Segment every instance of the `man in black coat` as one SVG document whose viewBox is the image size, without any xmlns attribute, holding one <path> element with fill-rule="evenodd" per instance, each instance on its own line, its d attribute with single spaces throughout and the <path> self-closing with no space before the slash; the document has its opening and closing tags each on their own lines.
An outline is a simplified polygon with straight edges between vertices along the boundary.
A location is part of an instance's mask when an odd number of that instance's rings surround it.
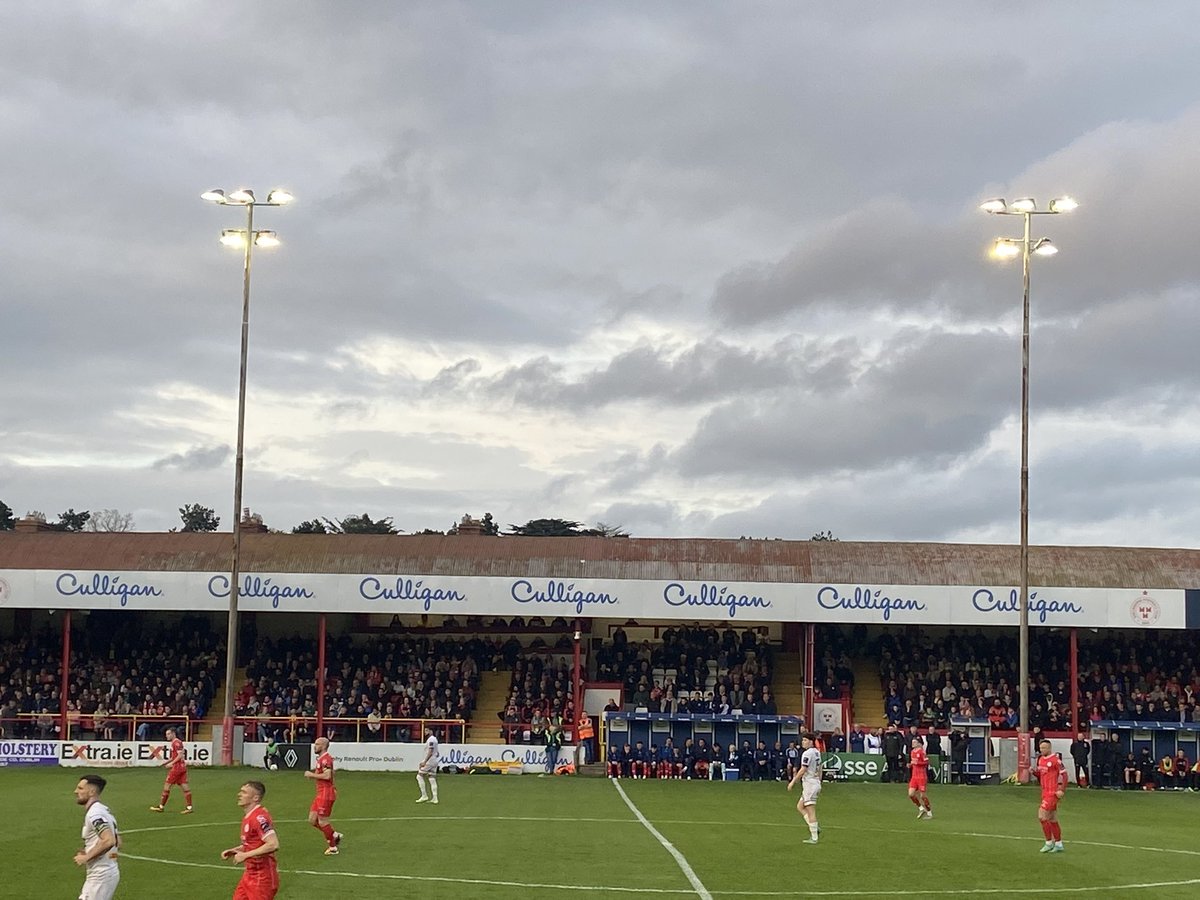
<svg viewBox="0 0 1200 900">
<path fill-rule="evenodd" d="M 1089 760 L 1091 751 L 1090 744 L 1084 733 L 1080 732 L 1070 746 L 1070 753 L 1074 762 L 1076 783 L 1081 786 L 1090 784 Z"/>
<path fill-rule="evenodd" d="M 902 779 L 901 770 L 903 751 L 903 735 L 894 724 L 889 724 L 883 736 L 882 747 L 886 762 L 885 782 L 896 783 Z"/>
</svg>

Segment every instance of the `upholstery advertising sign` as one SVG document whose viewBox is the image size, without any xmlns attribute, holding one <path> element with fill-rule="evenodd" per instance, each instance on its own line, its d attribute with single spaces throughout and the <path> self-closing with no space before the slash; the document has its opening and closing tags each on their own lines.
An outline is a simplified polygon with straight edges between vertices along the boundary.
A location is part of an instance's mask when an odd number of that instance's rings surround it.
<svg viewBox="0 0 1200 900">
<path fill-rule="evenodd" d="M 0 740 L 0 766 L 25 765 L 58 765 L 58 742 L 54 741 L 19 740 Z"/>
</svg>

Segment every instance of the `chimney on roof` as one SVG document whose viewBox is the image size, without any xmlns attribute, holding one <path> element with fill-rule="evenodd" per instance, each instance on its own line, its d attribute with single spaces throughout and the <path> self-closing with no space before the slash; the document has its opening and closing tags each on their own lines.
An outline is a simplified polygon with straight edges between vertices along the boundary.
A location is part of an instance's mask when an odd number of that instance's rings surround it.
<svg viewBox="0 0 1200 900">
<path fill-rule="evenodd" d="M 457 535 L 484 535 L 484 528 L 482 520 L 473 518 L 465 513 L 457 527 Z"/>
<path fill-rule="evenodd" d="M 29 513 L 24 517 L 16 520 L 14 524 L 14 531 L 24 533 L 33 533 L 46 532 L 54 530 L 47 522 L 45 516 L 39 513 Z"/>
<path fill-rule="evenodd" d="M 268 533 L 268 528 L 263 521 L 261 515 L 255 514 L 247 507 L 243 511 L 239 527 L 243 534 L 264 533 Z"/>
</svg>

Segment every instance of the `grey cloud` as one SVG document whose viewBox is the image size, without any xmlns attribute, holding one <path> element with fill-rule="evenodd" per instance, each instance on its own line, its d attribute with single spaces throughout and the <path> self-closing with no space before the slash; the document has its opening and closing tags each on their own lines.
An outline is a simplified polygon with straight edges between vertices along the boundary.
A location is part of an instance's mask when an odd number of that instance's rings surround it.
<svg viewBox="0 0 1200 900">
<path fill-rule="evenodd" d="M 177 453 L 155 460 L 151 466 L 155 469 L 176 469 L 187 472 L 193 472 L 217 469 L 225 466 L 232 452 L 228 445 L 194 447 L 182 453 Z"/>
</svg>

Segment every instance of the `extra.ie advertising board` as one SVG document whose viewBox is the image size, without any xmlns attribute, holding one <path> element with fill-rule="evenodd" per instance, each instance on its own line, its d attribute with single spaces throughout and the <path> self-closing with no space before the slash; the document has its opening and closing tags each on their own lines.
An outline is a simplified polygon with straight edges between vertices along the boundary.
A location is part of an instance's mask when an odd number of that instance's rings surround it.
<svg viewBox="0 0 1200 900">
<path fill-rule="evenodd" d="M 626 579 L 465 576 L 405 574 L 244 573 L 239 579 L 239 609 L 259 612 L 436 613 L 462 615 L 543 616 L 790 622 L 989 626 L 1015 626 L 1021 618 L 1017 587 L 1001 585 L 918 585 L 746 582 Z M 0 605 L 27 608 L 166 610 L 224 610 L 228 608 L 229 574 L 167 571 L 14 570 L 0 570 Z M 1030 623 L 1035 627 L 1186 628 L 1188 604 L 1185 590 L 1133 586 L 1126 588 L 1032 587 L 1027 605 Z"/>
<path fill-rule="evenodd" d="M 116 767 L 139 767 L 162 766 L 170 757 L 168 744 L 164 742 L 142 741 L 60 741 L 52 743 L 57 747 L 57 762 L 63 766 Z M 213 764 L 213 746 L 211 741 L 199 742 L 184 742 L 185 758 L 189 766 L 194 765 L 205 766 Z"/>
</svg>

